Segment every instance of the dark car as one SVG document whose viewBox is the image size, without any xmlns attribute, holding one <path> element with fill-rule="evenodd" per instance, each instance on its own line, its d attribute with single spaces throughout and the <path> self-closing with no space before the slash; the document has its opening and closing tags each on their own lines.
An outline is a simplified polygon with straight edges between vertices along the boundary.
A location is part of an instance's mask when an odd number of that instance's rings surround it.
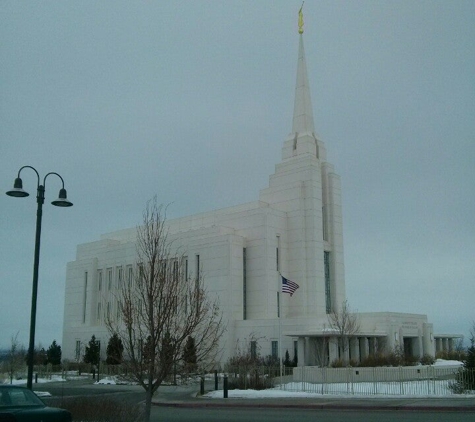
<svg viewBox="0 0 475 422">
<path fill-rule="evenodd" d="M 72 422 L 72 416 L 69 411 L 62 409 L 49 407 L 31 391 L 24 387 L 8 385 L 0 385 L 0 422 Z"/>
</svg>

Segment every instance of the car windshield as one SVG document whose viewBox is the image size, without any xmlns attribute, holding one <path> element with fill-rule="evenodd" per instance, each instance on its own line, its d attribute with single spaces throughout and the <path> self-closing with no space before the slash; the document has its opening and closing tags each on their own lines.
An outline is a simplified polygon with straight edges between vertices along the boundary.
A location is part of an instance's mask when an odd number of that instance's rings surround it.
<svg viewBox="0 0 475 422">
<path fill-rule="evenodd" d="M 0 408 L 4 407 L 17 406 L 23 407 L 24 406 L 44 406 L 44 403 L 31 391 L 25 388 L 0 388 Z"/>
</svg>

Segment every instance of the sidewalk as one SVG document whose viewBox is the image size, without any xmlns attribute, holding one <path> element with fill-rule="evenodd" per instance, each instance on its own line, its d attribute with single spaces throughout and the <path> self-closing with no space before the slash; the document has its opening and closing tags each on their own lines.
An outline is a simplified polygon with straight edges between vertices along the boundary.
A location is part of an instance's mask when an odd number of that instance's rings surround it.
<svg viewBox="0 0 475 422">
<path fill-rule="evenodd" d="M 181 393 L 169 394 L 158 391 L 153 400 L 153 405 L 162 406 L 195 408 L 212 407 L 217 408 L 226 407 L 249 408 L 253 407 L 264 408 L 297 408 L 306 409 L 385 410 L 395 410 L 418 411 L 431 410 L 475 412 L 475 396 L 422 398 L 414 397 L 359 397 L 337 396 L 326 396 L 307 398 L 296 398 L 292 397 L 280 398 L 212 398 L 202 397 L 195 393 L 188 390 Z"/>
</svg>

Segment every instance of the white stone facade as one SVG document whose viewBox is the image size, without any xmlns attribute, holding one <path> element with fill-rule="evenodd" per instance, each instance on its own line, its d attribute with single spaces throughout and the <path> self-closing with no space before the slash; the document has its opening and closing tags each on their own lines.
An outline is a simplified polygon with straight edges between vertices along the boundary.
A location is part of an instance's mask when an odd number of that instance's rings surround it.
<svg viewBox="0 0 475 422">
<path fill-rule="evenodd" d="M 276 165 L 275 173 L 270 176 L 269 186 L 261 191 L 256 202 L 168 221 L 170 238 L 177 249 L 186 256 L 189 274 L 202 273 L 208 292 L 219 297 L 220 307 L 227 322 L 227 331 L 223 340 L 222 363 L 234 354 L 237 342 L 246 343 L 254 336 L 260 339 L 261 355 L 290 352 L 291 359 L 297 350 L 300 365 L 319 363 L 314 350 L 328 335 L 328 313 L 339 309 L 346 297 L 345 286 L 340 178 L 326 159 L 325 145 L 315 134 L 302 35 L 300 36 L 293 128 L 282 149 L 282 161 Z M 63 340 L 63 358 L 74 360 L 80 351 L 77 345 L 86 343 L 93 334 L 101 341 L 103 356 L 109 335 L 104 323 L 104 314 L 115 315 L 117 308 L 115 294 L 119 285 L 129 277 L 134 266 L 136 228 L 103 235 L 99 241 L 78 245 L 76 260 L 67 264 Z M 361 329 L 347 353 L 352 359 L 359 359 L 372 352 L 383 337 L 390 348 L 403 344 L 414 355 L 435 354 L 435 342 L 432 326 L 424 315 L 385 313 L 359 314 Z M 278 294 L 281 285 L 279 271 L 283 276 L 298 283 L 300 287 L 292 296 L 281 294 L 281 326 L 278 317 Z M 332 338 L 328 347 L 326 361 L 338 358 L 339 353 Z"/>
</svg>

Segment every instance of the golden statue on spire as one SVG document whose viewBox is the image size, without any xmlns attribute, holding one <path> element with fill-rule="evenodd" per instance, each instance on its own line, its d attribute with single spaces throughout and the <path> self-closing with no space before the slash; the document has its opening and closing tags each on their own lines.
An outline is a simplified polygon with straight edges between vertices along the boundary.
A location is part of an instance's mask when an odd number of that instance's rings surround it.
<svg viewBox="0 0 475 422">
<path fill-rule="evenodd" d="M 300 9 L 298 14 L 299 18 L 298 17 L 299 34 L 303 34 L 303 25 L 304 27 L 303 14 L 302 10 L 304 3 L 303 1 Z"/>
</svg>

